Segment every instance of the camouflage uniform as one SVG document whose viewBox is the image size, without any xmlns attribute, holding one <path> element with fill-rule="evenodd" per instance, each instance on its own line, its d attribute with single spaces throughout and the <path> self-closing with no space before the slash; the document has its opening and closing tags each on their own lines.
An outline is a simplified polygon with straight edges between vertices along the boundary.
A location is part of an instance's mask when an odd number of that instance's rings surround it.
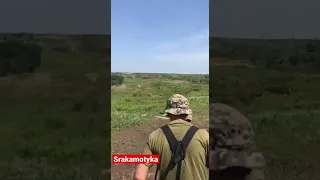
<svg viewBox="0 0 320 180">
<path fill-rule="evenodd" d="M 227 105 L 219 103 L 210 104 L 210 128 L 209 132 L 210 136 L 210 179 L 223 179 L 234 180 L 238 179 L 247 180 L 265 180 L 264 173 L 265 159 L 261 152 L 255 147 L 254 136 L 254 132 L 250 123 L 247 118 L 242 115 L 239 111 Z"/>
</svg>

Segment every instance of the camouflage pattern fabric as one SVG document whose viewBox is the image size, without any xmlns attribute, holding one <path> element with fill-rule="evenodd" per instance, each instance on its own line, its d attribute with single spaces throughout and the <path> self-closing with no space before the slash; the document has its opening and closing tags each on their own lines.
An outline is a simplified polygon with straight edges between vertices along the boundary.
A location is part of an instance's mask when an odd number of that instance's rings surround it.
<svg viewBox="0 0 320 180">
<path fill-rule="evenodd" d="M 251 124 L 248 119 L 235 109 L 227 105 L 219 103 L 210 104 L 210 128 L 209 132 L 210 136 L 210 171 L 221 171 L 227 169 L 231 167 L 241 167 L 250 169 L 251 171 L 247 176 L 242 179 L 249 180 L 264 180 L 264 174 L 263 170 L 265 165 L 265 159 L 261 152 L 256 148 L 254 140 L 255 134 L 252 128 Z"/>
<path fill-rule="evenodd" d="M 180 94 L 173 94 L 175 95 L 171 96 L 167 102 L 167 104 L 163 113 L 166 115 L 168 114 L 177 115 L 188 115 L 187 118 L 187 119 L 191 121 L 192 119 L 192 111 L 189 106 L 189 102 L 187 98 Z"/>
</svg>

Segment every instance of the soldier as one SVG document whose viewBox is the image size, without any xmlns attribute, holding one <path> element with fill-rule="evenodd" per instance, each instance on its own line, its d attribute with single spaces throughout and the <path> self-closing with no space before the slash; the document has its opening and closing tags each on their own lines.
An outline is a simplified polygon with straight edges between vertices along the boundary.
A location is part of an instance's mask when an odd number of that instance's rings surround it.
<svg viewBox="0 0 320 180">
<path fill-rule="evenodd" d="M 188 100 L 183 96 L 179 94 L 174 94 L 168 101 L 164 113 L 170 118 L 170 122 L 166 125 L 152 132 L 148 139 L 147 144 L 142 154 L 160 154 L 160 164 L 158 165 L 155 178 L 157 178 L 157 172 L 160 171 L 160 180 L 205 180 L 209 179 L 208 157 L 209 151 L 209 135 L 207 131 L 203 129 L 199 129 L 191 124 L 192 117 L 191 119 L 192 112 L 189 106 Z M 136 170 L 135 177 L 136 180 L 145 180 L 149 169 L 153 166 L 150 164 L 139 164 Z"/>
<path fill-rule="evenodd" d="M 265 165 L 265 160 L 261 152 L 255 147 L 254 136 L 254 132 L 250 123 L 247 118 L 242 115 L 239 111 L 227 105 L 219 103 L 210 104 L 210 131 L 209 129 L 210 137 L 210 179 L 219 180 L 265 180 L 263 169 Z"/>
</svg>

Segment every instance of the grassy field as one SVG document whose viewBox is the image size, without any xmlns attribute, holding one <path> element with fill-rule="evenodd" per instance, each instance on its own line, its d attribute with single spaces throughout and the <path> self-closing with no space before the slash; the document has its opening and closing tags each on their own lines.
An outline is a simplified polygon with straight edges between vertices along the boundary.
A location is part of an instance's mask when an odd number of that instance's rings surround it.
<svg viewBox="0 0 320 180">
<path fill-rule="evenodd" d="M 212 59 L 212 66 L 210 70 L 210 99 L 214 102 L 220 102 L 232 105 L 243 112 L 251 121 L 254 127 L 257 145 L 264 154 L 267 161 L 267 179 L 282 180 L 305 180 L 309 179 L 314 180 L 319 179 L 320 175 L 320 161 L 318 157 L 320 150 L 320 75 L 316 74 L 288 73 L 270 70 L 260 67 L 231 66 L 232 62 L 225 66 L 214 66 L 215 59 Z"/>
<path fill-rule="evenodd" d="M 205 81 L 209 79 L 204 75 L 190 75 L 156 74 L 142 75 L 144 74 L 127 74 L 123 85 L 112 87 L 111 93 L 112 105 L 111 111 L 112 113 L 112 130 L 117 131 L 125 129 L 129 127 L 133 127 L 142 123 L 145 123 L 156 118 L 154 116 L 161 116 L 160 113 L 164 110 L 167 99 L 175 93 L 179 93 L 184 95 L 189 99 L 194 115 L 194 119 L 208 119 L 208 101 L 209 103 L 208 85 Z M 152 76 L 152 78 L 146 78 L 146 76 Z M 200 78 L 204 82 L 198 81 Z"/>
<path fill-rule="evenodd" d="M 1 116 L 0 127 L 0 179 L 47 180 L 68 179 L 72 180 L 89 179 L 106 179 L 107 171 L 110 167 L 110 159 L 108 155 L 110 151 L 110 127 L 108 113 L 110 108 L 108 94 L 110 73 L 110 68 L 105 58 L 101 58 L 101 54 L 58 52 L 47 50 L 43 54 L 43 60 L 41 68 L 34 74 L 25 74 L 0 78 L 0 112 Z"/>
<path fill-rule="evenodd" d="M 112 121 L 111 125 L 112 129 L 112 153 L 127 153 L 134 154 L 141 153 L 150 134 L 155 130 L 168 123 L 169 119 L 162 116 L 161 112 L 163 112 L 169 97 L 177 93 L 182 94 L 188 98 L 193 112 L 193 123 L 198 127 L 208 129 L 209 123 L 208 119 L 209 113 L 208 108 L 209 102 L 208 75 L 190 75 L 168 74 L 138 74 L 136 73 L 132 74 L 124 73 L 124 84 L 111 87 L 111 102 L 112 106 L 111 111 Z M 133 165 L 112 165 L 112 178 L 117 179 L 132 179 L 135 168 Z M 149 172 L 147 180 L 154 179 L 155 172 L 155 168 L 152 168 Z"/>
</svg>

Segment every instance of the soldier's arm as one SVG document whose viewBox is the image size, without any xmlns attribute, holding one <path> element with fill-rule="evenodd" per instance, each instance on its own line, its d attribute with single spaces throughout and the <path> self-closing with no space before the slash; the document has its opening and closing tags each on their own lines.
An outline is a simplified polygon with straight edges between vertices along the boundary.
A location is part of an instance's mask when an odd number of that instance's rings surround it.
<svg viewBox="0 0 320 180">
<path fill-rule="evenodd" d="M 204 129 L 201 129 L 200 132 L 203 139 L 203 147 L 205 148 L 206 156 L 206 165 L 208 169 L 209 167 L 209 163 L 210 157 L 209 159 L 210 151 L 209 137 L 209 133 Z"/>
<path fill-rule="evenodd" d="M 153 164 L 139 164 L 136 170 L 134 179 L 137 180 L 146 180 L 148 174 L 149 168 L 151 168 Z M 145 147 L 142 154 L 154 154 L 154 150 L 153 149 L 155 141 L 155 133 L 152 133 L 149 137 Z"/>
<path fill-rule="evenodd" d="M 149 168 L 149 167 L 144 164 L 139 164 L 137 167 L 135 175 L 134 180 L 146 180 L 148 174 Z"/>
<path fill-rule="evenodd" d="M 135 175 L 134 179 L 137 180 L 146 180 L 148 174 L 149 168 L 153 165 L 151 164 L 139 164 L 136 169 Z M 150 147 L 150 140 L 148 140 L 146 147 L 145 146 L 143 153 L 141 154 L 152 154 L 152 151 Z"/>
</svg>

